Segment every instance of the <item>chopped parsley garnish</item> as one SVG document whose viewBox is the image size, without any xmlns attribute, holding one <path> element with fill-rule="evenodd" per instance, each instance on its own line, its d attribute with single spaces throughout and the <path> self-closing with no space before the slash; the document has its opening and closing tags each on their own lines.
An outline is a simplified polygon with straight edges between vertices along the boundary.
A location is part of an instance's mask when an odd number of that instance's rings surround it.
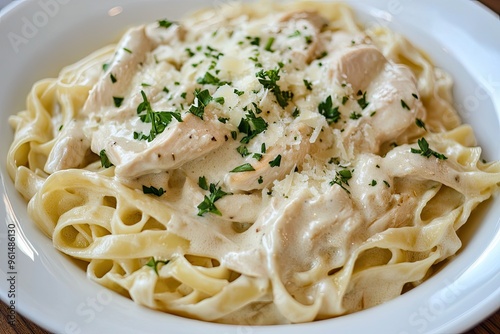
<svg viewBox="0 0 500 334">
<path fill-rule="evenodd" d="M 113 84 L 117 82 L 117 80 L 115 76 L 111 73 L 110 74 L 110 79 Z"/>
<path fill-rule="evenodd" d="M 359 106 L 364 110 L 369 104 L 369 103 L 366 99 L 366 90 L 362 95 L 362 97 L 361 98 L 357 100 Z M 359 93 L 358 91 L 358 95 L 360 95 Z"/>
<path fill-rule="evenodd" d="M 202 177 L 199 177 L 198 183 L 199 187 L 203 189 L 204 190 L 209 190 L 208 184 L 205 176 L 200 176 Z"/>
<path fill-rule="evenodd" d="M 132 54 L 132 51 L 131 50 L 127 48 L 124 48 L 122 49 L 128 53 Z"/>
<path fill-rule="evenodd" d="M 254 37 L 248 36 L 245 38 L 250 41 L 250 45 L 259 46 L 260 46 L 260 41 L 261 41 L 260 37 Z"/>
<path fill-rule="evenodd" d="M 245 157 L 251 154 L 248 150 L 247 146 L 243 145 L 241 145 L 237 148 L 237 152 L 243 157 Z"/>
<path fill-rule="evenodd" d="M 99 154 L 101 162 L 101 166 L 105 168 L 108 168 L 114 165 L 110 162 L 110 161 L 104 149 L 102 149 Z"/>
<path fill-rule="evenodd" d="M 295 107 L 292 113 L 292 117 L 297 118 L 300 114 L 300 109 L 296 107 Z"/>
<path fill-rule="evenodd" d="M 188 55 L 188 57 L 192 57 L 196 54 L 189 48 L 185 48 L 185 50 Z"/>
<path fill-rule="evenodd" d="M 171 261 L 169 260 L 164 261 L 160 260 L 155 260 L 153 256 L 145 265 L 153 269 L 158 276 L 158 265 L 161 264 L 165 265 L 169 263 Z"/>
<path fill-rule="evenodd" d="M 170 92 L 169 90 L 165 85 L 162 90 L 164 92 L 167 94 Z"/>
<path fill-rule="evenodd" d="M 266 71 L 262 70 L 255 74 L 261 84 L 262 84 L 264 88 L 268 89 L 274 94 L 279 105 L 284 108 L 288 105 L 288 101 L 293 98 L 293 93 L 290 91 L 281 91 L 280 87 L 277 83 L 280 79 L 279 73 L 280 69 L 279 67 L 276 69 Z"/>
<path fill-rule="evenodd" d="M 241 91 L 237 89 L 234 89 L 233 91 L 236 95 L 240 96 L 244 94 L 244 91 Z"/>
<path fill-rule="evenodd" d="M 343 169 L 345 170 L 336 171 L 336 175 L 334 179 L 330 183 L 331 187 L 335 184 L 337 184 L 349 194 L 350 194 L 350 191 L 343 185 L 349 186 L 348 180 L 349 181 L 352 177 L 352 172 L 347 169 Z"/>
<path fill-rule="evenodd" d="M 198 90 L 195 90 L 194 95 L 197 101 L 197 105 L 191 105 L 189 112 L 197 116 L 203 120 L 203 116 L 205 108 L 212 100 L 212 97 L 207 89 L 206 89 L 202 91 Z"/>
<path fill-rule="evenodd" d="M 350 98 L 346 95 L 342 97 L 342 103 L 341 101 L 342 105 L 343 105 L 347 104 L 346 103 L 349 99 Z"/>
<path fill-rule="evenodd" d="M 168 28 L 173 24 L 175 23 L 170 21 L 169 21 L 165 19 L 164 20 L 160 20 L 158 21 L 159 25 L 159 27 Z"/>
<path fill-rule="evenodd" d="M 416 123 L 417 126 L 424 129 L 425 131 L 426 129 L 425 123 L 421 120 L 422 119 L 417 118 L 415 123 Z"/>
<path fill-rule="evenodd" d="M 401 101 L 401 106 L 405 109 L 410 110 L 410 108 L 407 104 L 402 98 Z"/>
<path fill-rule="evenodd" d="M 218 118 L 219 122 L 220 122 L 224 124 L 226 124 L 229 119 L 229 118 L 220 117 Z"/>
<path fill-rule="evenodd" d="M 296 31 L 288 36 L 290 38 L 297 37 L 301 35 L 301 32 L 298 30 L 294 30 Z"/>
<path fill-rule="evenodd" d="M 260 161 L 262 159 L 263 155 L 259 153 L 254 153 L 252 156 L 252 158 L 257 159 L 255 160 Z"/>
<path fill-rule="evenodd" d="M 243 133 L 248 135 L 241 139 L 241 143 L 248 144 L 253 138 L 267 129 L 268 123 L 261 117 L 256 117 L 253 111 L 249 111 L 246 115 L 246 117 L 241 120 L 238 126 L 238 130 Z"/>
<path fill-rule="evenodd" d="M 328 54 L 328 52 L 327 51 L 323 51 L 319 56 L 317 59 L 321 59 L 327 56 Z"/>
<path fill-rule="evenodd" d="M 376 186 L 377 185 L 377 181 L 373 179 L 369 185 L 372 186 Z"/>
<path fill-rule="evenodd" d="M 306 88 L 306 89 L 311 91 L 313 89 L 312 84 L 311 82 L 305 79 L 303 79 L 304 84 Z"/>
<path fill-rule="evenodd" d="M 124 99 L 123 97 L 117 97 L 113 96 L 113 99 L 115 107 L 119 108 L 122 104 Z"/>
<path fill-rule="evenodd" d="M 224 55 L 223 53 L 216 49 L 212 47 L 207 45 L 206 48 L 208 51 L 204 53 L 205 56 L 210 58 L 210 57 L 218 60 L 220 57 Z"/>
<path fill-rule="evenodd" d="M 215 102 L 221 105 L 224 105 L 225 101 L 224 97 L 217 97 L 213 99 L 214 101 Z"/>
<path fill-rule="evenodd" d="M 234 169 L 229 172 L 231 173 L 237 173 L 242 172 L 255 171 L 254 167 L 249 163 L 246 163 L 239 166 L 234 168 Z"/>
<path fill-rule="evenodd" d="M 102 66 L 103 71 L 107 71 L 108 67 L 109 69 L 110 64 L 108 63 L 104 63 Z"/>
<path fill-rule="evenodd" d="M 269 38 L 264 48 L 264 50 L 271 52 L 274 52 L 274 50 L 272 50 L 272 46 L 275 40 L 275 38 L 273 37 L 269 37 Z"/>
<path fill-rule="evenodd" d="M 153 186 L 148 187 L 143 185 L 142 188 L 144 194 L 151 194 L 155 195 L 159 197 L 163 195 L 165 192 L 166 191 L 162 188 L 159 188 L 159 189 Z"/>
<path fill-rule="evenodd" d="M 264 177 L 260 176 L 257 181 L 258 181 L 259 184 L 262 184 L 263 182 L 263 178 Z"/>
<path fill-rule="evenodd" d="M 350 119 L 356 120 L 362 117 L 362 114 L 358 113 L 357 114 L 354 110 L 350 115 Z"/>
<path fill-rule="evenodd" d="M 277 155 L 275 159 L 269 162 L 269 165 L 272 167 L 279 167 L 281 163 L 281 155 Z"/>
<path fill-rule="evenodd" d="M 161 134 L 174 118 L 179 122 L 183 122 L 181 116 L 179 112 L 155 111 L 152 108 L 150 103 L 147 98 L 146 94 L 141 89 L 141 94 L 143 98 L 143 102 L 140 103 L 137 108 L 137 113 L 141 121 L 145 123 L 151 123 L 152 125 L 150 132 L 148 135 L 142 133 L 134 132 L 134 139 L 145 140 L 149 142 L 153 140 L 157 135 Z"/>
<path fill-rule="evenodd" d="M 328 96 L 325 101 L 321 102 L 318 106 L 318 110 L 320 114 L 324 116 L 329 124 L 333 123 L 337 123 L 339 120 L 341 115 L 339 111 L 339 107 L 333 107 L 332 97 Z"/>
<path fill-rule="evenodd" d="M 388 188 L 390 188 L 390 184 L 385 180 L 383 181 L 384 183 L 387 187 Z"/>
<path fill-rule="evenodd" d="M 419 154 L 427 158 L 429 158 L 431 155 L 441 160 L 446 160 L 447 158 L 446 156 L 433 150 L 429 148 L 429 145 L 425 138 L 422 138 L 418 140 L 418 144 L 420 149 L 417 149 L 411 148 L 411 153 Z"/>
<path fill-rule="evenodd" d="M 237 131 L 231 131 L 231 136 L 233 140 L 236 140 L 237 138 L 237 134 L 238 136 Z"/>
<path fill-rule="evenodd" d="M 221 216 L 221 213 L 215 205 L 215 202 L 227 195 L 230 194 L 225 192 L 219 186 L 217 189 L 217 184 L 210 183 L 210 187 L 206 187 L 206 180 L 204 180 L 205 184 L 204 183 L 205 188 L 201 186 L 200 182 L 201 178 L 199 180 L 199 184 L 201 188 L 210 192 L 209 196 L 205 195 L 203 201 L 197 206 L 198 210 L 198 216 L 202 216 L 206 213 L 212 213 Z"/>
<path fill-rule="evenodd" d="M 305 35 L 305 40 L 306 44 L 311 44 L 313 41 L 313 37 L 311 35 L 307 35 L 306 37 Z"/>
<path fill-rule="evenodd" d="M 378 111 L 373 111 L 370 115 L 370 117 L 373 117 L 377 112 Z"/>
<path fill-rule="evenodd" d="M 419 99 L 418 95 L 414 93 L 412 93 L 412 95 L 415 99 Z"/>
<path fill-rule="evenodd" d="M 197 83 L 202 84 L 208 84 L 218 86 L 222 86 L 226 84 L 231 84 L 231 83 L 226 81 L 222 81 L 218 78 L 210 73 L 211 72 L 206 72 L 204 76 L 197 79 Z"/>
<path fill-rule="evenodd" d="M 141 86 L 144 87 L 150 87 L 151 85 L 152 84 L 145 83 L 141 83 Z"/>
<path fill-rule="evenodd" d="M 262 154 L 266 153 L 267 148 L 266 150 L 266 144 L 264 143 L 262 143 L 261 148 L 261 152 Z"/>
</svg>

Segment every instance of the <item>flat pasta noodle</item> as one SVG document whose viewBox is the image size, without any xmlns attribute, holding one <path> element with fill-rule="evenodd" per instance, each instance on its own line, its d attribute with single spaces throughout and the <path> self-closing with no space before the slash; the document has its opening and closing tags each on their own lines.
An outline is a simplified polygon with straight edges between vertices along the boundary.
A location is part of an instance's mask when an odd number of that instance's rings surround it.
<svg viewBox="0 0 500 334">
<path fill-rule="evenodd" d="M 86 264 L 87 277 L 147 307 L 204 321 L 253 325 L 299 323 L 340 316 L 381 304 L 424 282 L 434 271 L 436 265 L 454 256 L 463 244 L 457 234 L 478 205 L 499 192 L 500 162 L 483 162 L 472 128 L 462 123 L 452 104 L 452 76 L 433 65 L 429 57 L 403 37 L 385 27 L 362 28 L 349 7 L 338 3 L 301 2 L 284 4 L 266 2 L 258 5 L 232 3 L 221 8 L 202 10 L 175 22 L 163 20 L 129 29 L 117 44 L 110 45 L 63 69 L 58 77 L 37 82 L 27 97 L 27 108 L 8 119 L 15 133 L 7 158 L 7 169 L 21 195 L 28 200 L 28 213 L 59 251 Z"/>
</svg>

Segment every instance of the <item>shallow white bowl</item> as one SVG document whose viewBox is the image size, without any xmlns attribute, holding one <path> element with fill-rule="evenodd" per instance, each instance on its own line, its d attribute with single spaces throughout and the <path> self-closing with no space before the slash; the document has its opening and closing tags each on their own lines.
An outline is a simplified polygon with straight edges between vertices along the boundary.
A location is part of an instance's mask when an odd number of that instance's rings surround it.
<svg viewBox="0 0 500 334">
<path fill-rule="evenodd" d="M 187 319 L 146 309 L 89 281 L 82 270 L 66 257 L 54 250 L 50 241 L 41 233 L 27 216 L 25 203 L 15 190 L 5 170 L 5 157 L 12 138 L 12 132 L 7 123 L 8 116 L 25 108 L 25 98 L 34 82 L 45 77 L 56 77 L 61 68 L 78 60 L 92 51 L 116 40 L 129 26 L 164 18 L 176 19 L 188 11 L 207 5 L 217 6 L 232 0 L 201 1 L 141 0 L 76 1 L 72 0 L 23 0 L 9 5 L 0 14 L 0 130 L 4 137 L 0 144 L 0 192 L 3 200 L 0 206 L 0 215 L 5 221 L 0 227 L 0 271 L 4 277 L 14 276 L 15 298 L 9 296 L 10 284 L 6 279 L 0 280 L 0 297 L 6 303 L 14 302 L 15 310 L 52 332 L 61 333 L 156 333 L 161 331 L 172 333 L 334 333 L 459 333 L 476 324 L 500 307 L 500 196 L 480 206 L 478 211 L 461 231 L 464 247 L 454 259 L 424 284 L 394 300 L 368 310 L 330 320 L 301 325 L 258 327 L 220 325 Z M 405 35 L 434 59 L 436 64 L 450 72 L 455 80 L 456 105 L 464 121 L 473 125 L 487 160 L 500 159 L 500 20 L 476 2 L 465 0 L 419 0 L 350 0 L 361 21 L 367 24 L 383 24 Z M 14 268 L 9 268 L 7 261 L 7 229 L 14 224 L 16 244 Z"/>
</svg>

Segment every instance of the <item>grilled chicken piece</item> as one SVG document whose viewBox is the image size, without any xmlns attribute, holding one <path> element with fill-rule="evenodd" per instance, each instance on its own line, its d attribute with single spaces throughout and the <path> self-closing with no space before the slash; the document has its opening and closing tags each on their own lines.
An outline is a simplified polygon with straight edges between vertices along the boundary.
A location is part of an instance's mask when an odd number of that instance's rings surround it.
<svg viewBox="0 0 500 334">
<path fill-rule="evenodd" d="M 345 50 L 335 58 L 335 64 L 332 74 L 334 82 L 338 84 L 347 84 L 351 86 L 355 101 L 364 100 L 363 112 L 364 116 L 355 121 L 348 123 L 343 132 L 344 144 L 359 152 L 366 152 L 379 153 L 380 148 L 383 143 L 395 139 L 416 122 L 416 117 L 423 117 L 425 111 L 422 104 L 418 99 L 418 91 L 415 77 L 407 67 L 390 62 L 374 47 L 366 45 L 360 45 Z M 360 102 L 351 101 L 354 105 Z"/>
<path fill-rule="evenodd" d="M 240 191 L 249 191 L 259 189 L 263 189 L 269 185 L 274 181 L 282 178 L 291 172 L 293 168 L 301 164 L 305 156 L 309 151 L 310 143 L 307 137 L 311 128 L 304 125 L 300 125 L 291 128 L 289 133 L 280 139 L 276 144 L 269 148 L 261 160 L 256 163 L 251 163 L 255 171 L 252 171 L 227 174 L 225 181 L 229 190 L 233 192 Z M 271 162 L 276 161 L 280 155 L 280 165 L 271 166 Z"/>
<path fill-rule="evenodd" d="M 207 154 L 222 145 L 228 137 L 230 133 L 214 114 L 211 118 L 206 112 L 203 120 L 196 116 L 188 113 L 183 118 L 182 122 L 173 121 L 168 127 L 151 142 L 144 140 L 134 140 L 132 130 L 123 131 L 123 124 L 104 124 L 95 133 L 92 143 L 92 151 L 97 152 L 104 149 L 109 159 L 116 167 L 115 174 L 123 178 L 132 178 L 177 168 L 187 162 Z"/>
<path fill-rule="evenodd" d="M 280 30 L 280 34 L 276 37 L 275 45 L 283 51 L 284 56 L 288 56 L 292 61 L 298 59 L 302 60 L 308 63 L 320 56 L 324 50 L 324 45 L 319 36 L 322 29 L 328 25 L 328 21 L 316 12 L 308 11 L 290 12 L 279 19 L 278 26 Z"/>
<path fill-rule="evenodd" d="M 82 128 L 82 123 L 77 121 L 73 120 L 68 125 L 64 126 L 55 142 L 53 147 L 49 154 L 48 159 L 44 168 L 45 172 L 50 173 L 50 174 L 60 170 L 76 167 L 84 167 L 86 159 L 90 153 L 90 140 L 85 135 Z"/>
<path fill-rule="evenodd" d="M 153 49 L 154 43 L 147 37 L 143 26 L 131 29 L 124 35 L 116 49 L 116 53 L 114 58 L 99 81 L 90 92 L 89 96 L 81 112 L 83 116 L 88 116 L 94 113 L 98 113 L 103 109 L 108 108 L 114 105 L 114 96 L 123 96 L 128 90 L 129 86 L 137 72 L 138 67 L 146 60 L 147 53 Z M 111 75 L 117 79 L 114 83 L 110 78 Z"/>
</svg>

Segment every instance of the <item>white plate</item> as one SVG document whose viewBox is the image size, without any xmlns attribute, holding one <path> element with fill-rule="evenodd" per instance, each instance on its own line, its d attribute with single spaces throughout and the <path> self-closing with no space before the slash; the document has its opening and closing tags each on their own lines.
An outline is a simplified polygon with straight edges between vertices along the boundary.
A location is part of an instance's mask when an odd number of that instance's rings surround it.
<svg viewBox="0 0 500 334">
<path fill-rule="evenodd" d="M 0 144 L 0 173 L 2 202 L 0 216 L 5 218 L 5 223 L 0 224 L 0 270 L 5 278 L 10 276 L 7 261 L 7 225 L 15 224 L 16 249 L 15 278 L 15 300 L 8 297 L 10 286 L 6 279 L 0 279 L 0 298 L 6 302 L 15 301 L 16 310 L 47 329 L 57 333 L 156 333 L 160 331 L 172 333 L 318 333 L 346 332 L 359 333 L 458 333 L 476 324 L 500 307 L 500 196 L 483 205 L 461 232 L 465 245 L 457 257 L 424 284 L 404 295 L 380 306 L 351 315 L 308 324 L 287 326 L 253 327 L 220 325 L 191 320 L 150 310 L 136 305 L 131 301 L 107 290 L 88 280 L 81 268 L 53 249 L 51 243 L 34 225 L 26 214 L 26 204 L 17 193 L 5 170 L 5 157 L 13 134 L 6 121 L 8 116 L 24 108 L 26 96 L 35 80 L 57 75 L 59 70 L 98 48 L 116 40 L 128 26 L 164 18 L 175 19 L 187 11 L 205 5 L 219 5 L 230 0 L 201 1 L 145 0 L 82 1 L 62 0 L 24 0 L 9 6 L 0 14 L 0 133 L 6 134 Z M 464 121 L 473 124 L 486 159 L 500 160 L 500 23 L 497 17 L 473 1 L 397 0 L 350 0 L 361 20 L 367 24 L 384 24 L 402 33 L 429 54 L 437 64 L 452 73 L 456 83 L 455 91 L 456 103 Z"/>
</svg>

